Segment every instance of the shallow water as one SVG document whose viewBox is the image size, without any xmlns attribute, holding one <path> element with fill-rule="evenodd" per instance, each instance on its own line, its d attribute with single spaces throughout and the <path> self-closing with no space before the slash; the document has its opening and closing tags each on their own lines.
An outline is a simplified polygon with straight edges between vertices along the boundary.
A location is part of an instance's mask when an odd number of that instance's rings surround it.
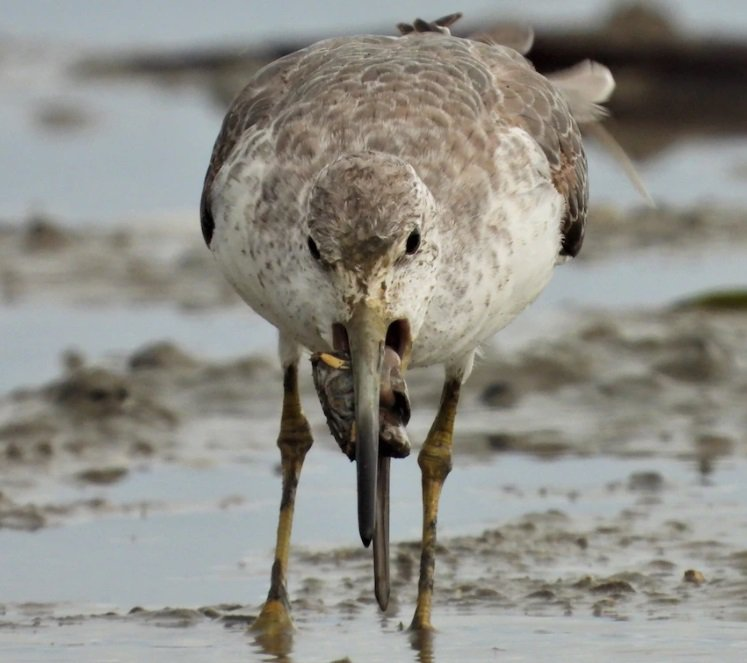
<svg viewBox="0 0 747 663">
<path fill-rule="evenodd" d="M 737 663 L 744 659 L 745 649 L 741 641 L 743 625 L 726 622 L 663 624 L 659 622 L 619 622 L 582 618 L 485 617 L 478 615 L 447 614 L 448 625 L 439 629 L 428 646 L 418 648 L 412 644 L 408 633 L 399 632 L 396 626 L 358 618 L 340 624 L 331 620 L 299 627 L 289 653 L 269 653 L 249 636 L 215 624 L 203 623 L 185 629 L 163 628 L 104 618 L 81 623 L 74 620 L 63 628 L 53 625 L 20 630 L 13 634 L 14 641 L 2 652 L 11 660 L 26 663 L 89 663 L 105 661 L 179 661 L 201 663 L 207 660 L 236 661 L 301 661 L 309 663 L 327 663 L 348 657 L 353 661 L 413 661 L 420 663 L 435 661 L 461 661 L 469 651 L 470 661 L 502 661 L 536 663 L 557 661 L 559 656 L 567 656 L 574 661 L 596 663 L 602 658 L 617 661 L 699 661 L 714 660 Z M 334 628 L 335 638 L 327 637 Z"/>
<path fill-rule="evenodd" d="M 638 307 L 652 308 L 669 305 L 700 292 L 743 287 L 747 276 L 747 252 L 738 246 L 674 251 L 662 247 L 633 251 L 625 251 L 607 260 L 593 263 L 576 262 L 565 265 L 555 271 L 552 282 L 537 301 L 536 306 L 550 308 L 568 305 L 574 308 L 610 308 L 614 310 Z"/>
<path fill-rule="evenodd" d="M 469 651 L 470 660 L 553 661 L 560 650 L 579 660 L 597 661 L 604 654 L 619 660 L 678 660 L 684 656 L 701 661 L 706 652 L 720 660 L 737 661 L 747 645 L 741 624 L 714 619 L 710 605 L 703 614 L 696 599 L 679 608 L 691 617 L 685 621 L 634 610 L 621 621 L 595 618 L 582 612 L 570 618 L 553 609 L 531 618 L 512 610 L 461 608 L 435 603 L 434 619 L 439 629 L 424 651 L 413 646 L 409 634 L 399 632 L 401 622 L 409 620 L 411 606 L 407 599 L 385 617 L 370 603 L 349 612 L 333 606 L 350 592 L 325 579 L 325 572 L 296 559 L 291 562 L 290 593 L 300 593 L 308 573 L 324 582 L 318 607 L 296 608 L 297 628 L 288 660 L 269 655 L 237 626 L 229 630 L 209 619 L 126 616 L 131 608 L 193 607 L 234 602 L 260 604 L 266 588 L 278 485 L 269 456 L 247 463 L 194 469 L 154 465 L 111 488 L 76 490 L 75 495 L 98 494 L 117 504 L 148 503 L 135 515 L 85 518 L 31 534 L 0 531 L 3 560 L 0 573 L 7 627 L 0 630 L 0 658 L 11 661 L 62 661 L 141 660 L 157 654 L 159 660 L 204 660 L 205 655 L 235 661 L 253 651 L 259 660 L 331 661 L 347 655 L 353 660 L 456 660 Z M 646 511 L 645 523 L 636 529 L 642 534 L 686 513 L 693 540 L 714 539 L 737 550 L 747 548 L 743 459 L 725 461 L 705 482 L 693 464 L 653 459 L 561 459 L 548 462 L 513 455 L 484 457 L 479 462 L 457 455 L 455 470 L 447 482 L 440 519 L 442 539 L 510 522 L 529 512 L 562 511 L 576 529 L 627 518 L 628 510 Z M 298 548 L 319 550 L 356 545 L 352 472 L 346 460 L 325 450 L 313 450 L 302 480 L 294 537 Z M 418 472 L 413 458 L 395 465 L 393 480 L 393 540 L 414 539 L 419 529 Z M 609 565 L 600 560 L 586 568 L 558 557 L 548 578 L 600 573 Z M 659 473 L 667 487 L 651 493 L 616 488 L 639 473 Z M 646 550 L 619 552 L 611 565 L 636 569 L 646 558 Z M 671 559 L 681 572 L 697 559 L 652 548 L 649 554 Z M 56 491 L 58 501 L 73 494 L 63 486 Z M 339 482 L 342 465 L 349 480 Z"/>
<path fill-rule="evenodd" d="M 63 527 L 49 527 L 32 534 L 0 531 L 7 564 L 0 575 L 4 601 L 15 603 L 33 602 L 113 604 L 124 610 L 135 605 L 206 605 L 252 598 L 259 603 L 266 588 L 266 571 L 271 563 L 279 480 L 273 469 L 278 463 L 274 453 L 250 463 L 193 469 L 176 466 L 151 466 L 108 489 L 88 487 L 50 492 L 48 485 L 43 489 L 50 502 L 101 497 L 121 506 L 144 504 L 130 515 L 73 519 Z M 569 508 L 569 494 L 576 490 L 586 498 L 571 508 L 576 518 L 609 517 L 634 503 L 636 496 L 609 493 L 604 486 L 640 471 L 663 471 L 670 481 L 710 493 L 701 487 L 695 469 L 673 462 L 564 459 L 548 463 L 522 456 L 491 456 L 478 462 L 457 458 L 457 468 L 447 484 L 439 520 L 444 536 L 478 532 L 501 521 L 517 518 L 526 512 Z M 315 551 L 357 545 L 354 492 L 354 467 L 340 454 L 316 449 L 305 465 L 294 530 L 294 540 L 298 546 Z M 392 466 L 392 540 L 416 540 L 420 533 L 420 475 L 414 458 Z M 719 476 L 720 489 L 747 499 L 747 489 L 737 485 L 737 471 L 726 469 Z M 239 561 L 253 570 L 249 577 L 239 567 Z M 520 494 L 511 493 L 510 486 L 521 486 Z M 139 569 L 134 577 L 128 568 Z"/>
<path fill-rule="evenodd" d="M 49 381 L 59 373 L 61 352 L 72 350 L 91 360 L 100 360 L 108 356 L 120 356 L 136 347 L 159 340 L 172 339 L 193 352 L 216 358 L 224 358 L 251 353 L 266 352 L 275 358 L 277 338 L 275 329 L 245 307 L 225 310 L 218 313 L 188 313 L 169 306 L 128 307 L 118 304 L 102 308 L 69 307 L 46 304 L 24 304 L 3 308 L 0 318 L 0 336 L 3 340 L 0 357 L 3 370 L 0 376 L 0 394 L 14 387 Z"/>
</svg>

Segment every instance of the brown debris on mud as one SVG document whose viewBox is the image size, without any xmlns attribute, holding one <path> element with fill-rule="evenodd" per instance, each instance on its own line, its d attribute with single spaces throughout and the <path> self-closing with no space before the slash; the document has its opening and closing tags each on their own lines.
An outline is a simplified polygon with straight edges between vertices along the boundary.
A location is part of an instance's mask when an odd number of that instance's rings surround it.
<svg viewBox="0 0 747 663">
<path fill-rule="evenodd" d="M 267 377 L 279 373 L 270 362 L 260 358 L 242 359 L 230 362 L 201 361 L 186 354 L 170 343 L 162 342 L 139 349 L 123 361 L 112 360 L 110 366 L 76 365 L 58 380 L 40 388 L 15 390 L 0 400 L 0 473 L 28 465 L 53 465 L 61 459 L 73 466 L 80 480 L 102 483 L 118 478 L 123 472 L 108 465 L 105 472 L 83 471 L 76 465 L 142 458 L 170 459 L 189 455 L 183 428 L 203 418 L 225 414 L 251 418 L 262 412 L 271 398 L 266 385 Z"/>
<path fill-rule="evenodd" d="M 744 620 L 743 610 L 733 601 L 735 595 L 747 596 L 747 585 L 730 544 L 714 541 L 704 546 L 693 540 L 696 533 L 689 525 L 676 521 L 657 523 L 655 504 L 646 506 L 642 500 L 637 507 L 613 519 L 599 519 L 592 525 L 580 525 L 563 512 L 555 510 L 527 514 L 496 529 L 489 529 L 478 535 L 447 538 L 438 546 L 438 603 L 466 611 L 490 609 L 500 613 L 545 616 L 591 615 L 619 620 L 634 619 L 643 615 L 648 619 L 678 619 L 696 613 L 703 618 Z M 369 589 L 369 558 L 365 551 L 356 549 L 298 553 L 297 565 L 313 575 L 303 580 L 301 594 L 293 607 L 298 610 L 313 609 L 354 614 L 374 604 Z M 414 541 L 397 544 L 393 550 L 393 603 L 386 615 L 392 619 L 406 613 L 415 600 L 420 543 Z M 702 573 L 686 566 L 693 562 L 713 570 L 714 578 L 707 580 Z"/>
</svg>

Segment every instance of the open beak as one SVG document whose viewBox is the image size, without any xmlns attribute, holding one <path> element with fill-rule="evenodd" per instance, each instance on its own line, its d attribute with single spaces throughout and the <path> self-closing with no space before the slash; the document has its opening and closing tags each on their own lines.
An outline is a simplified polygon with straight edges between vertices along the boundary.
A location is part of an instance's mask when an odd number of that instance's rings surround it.
<svg viewBox="0 0 747 663">
<path fill-rule="evenodd" d="M 380 314 L 365 303 L 360 303 L 347 325 L 354 385 L 358 511 L 359 532 L 364 546 L 368 547 L 374 534 L 376 515 L 376 496 L 379 441 L 379 419 L 380 375 L 384 352 L 387 326 Z"/>
</svg>

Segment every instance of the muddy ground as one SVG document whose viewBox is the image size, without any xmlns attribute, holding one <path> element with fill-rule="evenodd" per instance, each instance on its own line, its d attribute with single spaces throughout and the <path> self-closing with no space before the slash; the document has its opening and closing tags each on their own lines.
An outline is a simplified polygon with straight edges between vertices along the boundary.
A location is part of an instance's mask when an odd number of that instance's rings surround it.
<svg viewBox="0 0 747 663">
<path fill-rule="evenodd" d="M 718 485 L 722 467 L 744 467 L 747 454 L 747 316 L 741 307 L 713 309 L 702 302 L 663 310 L 587 312 L 568 322 L 560 334 L 530 341 L 518 352 L 490 351 L 479 360 L 463 398 L 457 432 L 455 468 L 443 500 L 467 482 L 474 467 L 497 460 L 492 528 L 456 537 L 445 526 L 439 548 L 436 602 L 450 614 L 555 617 L 592 616 L 612 619 L 745 621 L 747 540 L 744 514 L 738 522 L 717 522 L 691 490 Z M 129 356 L 91 365 L 72 352 L 64 356 L 65 371 L 51 384 L 14 390 L 0 401 L 0 529 L 31 532 L 117 516 L 138 517 L 174 509 L 168 502 L 122 501 L 107 497 L 107 490 L 152 465 L 198 468 L 231 463 L 241 457 L 251 478 L 253 461 L 272 449 L 280 400 L 280 375 L 271 357 L 252 357 L 220 363 L 189 354 L 167 341 L 134 350 Z M 310 550 L 301 540 L 292 557 L 293 609 L 301 628 L 311 628 L 325 618 L 353 622 L 376 614 L 370 583 L 370 552 L 354 547 Z M 89 619 L 111 623 L 191 627 L 216 621 L 241 630 L 256 612 L 261 595 L 246 603 L 239 587 L 226 604 L 202 606 L 121 606 L 103 613 L 66 614 L 70 606 L 6 605 L 4 629 L 88 623 Z M 574 457 L 594 467 L 595 459 L 638 459 L 641 468 L 590 488 L 557 487 L 550 478 L 536 493 L 560 498 L 565 505 L 503 519 L 499 494 L 520 502 L 536 490 L 525 486 L 520 478 L 500 475 L 500 459 L 520 454 L 543 460 L 547 465 Z M 413 538 L 393 544 L 394 600 L 383 623 L 395 630 L 407 624 L 417 585 L 418 543 Z M 422 440 L 435 410 L 439 391 L 438 370 L 413 371 L 409 379 L 414 415 L 410 428 L 413 440 Z M 337 454 L 306 376 L 303 395 L 322 454 Z M 59 247 L 28 248 L 33 261 L 46 254 L 60 264 L 100 238 L 86 237 L 76 250 L 66 238 Z M 577 515 L 579 506 L 601 499 L 622 499 L 628 506 L 585 519 Z M 667 475 L 667 466 L 691 467 L 695 481 Z M 101 283 L 124 284 L 117 270 L 99 273 Z M 68 487 L 65 498 L 50 499 L 46 484 Z M 88 287 L 71 277 L 64 297 Z M 118 294 L 126 298 L 139 291 L 135 280 Z M 221 510 L 248 499 L 227 497 Z M 98 487 L 97 497 L 86 497 L 86 485 Z M 263 518 L 272 522 L 275 508 L 267 506 Z M 183 274 L 171 271 L 183 288 Z"/>
<path fill-rule="evenodd" d="M 695 620 L 727 642 L 723 627 L 747 621 L 747 520 L 739 478 L 747 468 L 747 315 L 743 291 L 693 294 L 693 298 L 647 309 L 583 308 L 558 316 L 559 326 L 485 349 L 464 391 L 456 432 L 455 469 L 447 482 L 438 558 L 435 619 L 451 636 L 438 642 L 404 639 L 420 661 L 454 650 L 480 652 L 492 642 L 496 619 L 534 619 L 561 638 L 568 618 L 683 624 Z M 239 642 L 271 660 L 334 660 L 340 652 L 356 661 L 407 626 L 415 598 L 418 564 L 417 470 L 414 456 L 396 463 L 407 467 L 410 495 L 405 513 L 395 502 L 393 517 L 408 534 L 393 537 L 393 598 L 387 613 L 379 618 L 372 593 L 370 552 L 356 546 L 354 525 L 333 527 L 332 545 L 309 544 L 302 534 L 296 536 L 289 583 L 298 632 L 294 643 L 245 640 L 244 629 L 260 607 L 269 567 L 279 484 L 274 446 L 281 395 L 281 377 L 272 354 L 213 361 L 156 335 L 152 344 L 90 362 L 82 349 L 63 352 L 59 377 L 44 385 L 15 388 L 0 399 L 0 532 L 31 536 L 91 525 L 213 514 L 255 513 L 234 527 L 250 536 L 263 529 L 249 549 L 226 544 L 222 554 L 238 569 L 238 580 L 219 590 L 220 603 L 200 603 L 200 593 L 177 603 L 156 598 L 112 600 L 104 607 L 71 601 L 12 600 L 0 606 L 3 630 L 15 643 L 59 629 L 73 641 L 97 629 L 112 650 L 119 629 L 152 646 L 152 627 L 178 627 L 203 638 L 224 655 Z M 33 218 L 0 231 L 5 306 L 52 303 L 75 309 L 170 304 L 206 317 L 242 305 L 217 274 L 209 253 L 183 223 L 152 223 L 147 241 L 133 228 L 70 230 L 44 218 Z M 595 211 L 583 269 L 641 249 L 672 253 L 743 246 L 746 237 L 743 213 L 705 208 L 685 210 Z M 310 462 L 321 463 L 321 485 L 307 488 L 317 506 L 334 515 L 352 501 L 353 476 L 330 438 L 306 370 L 301 386 L 317 441 Z M 202 475 L 208 485 L 217 468 L 233 468 L 244 487 L 197 504 L 183 505 L 178 487 L 155 498 L 129 487 L 167 466 L 175 476 Z M 409 429 L 417 450 L 435 413 L 440 389 L 440 369 L 414 370 L 408 378 L 414 414 Z M 77 555 L 96 554 L 96 538 L 60 555 L 75 565 Z M 318 642 L 320 624 L 331 624 L 346 637 Z M 14 598 L 25 594 L 10 565 L 7 580 Z M 324 494 L 329 481 L 348 491 L 339 499 Z M 226 643 L 215 645 L 216 625 L 225 626 Z M 305 516 L 304 531 L 315 532 L 315 516 Z M 384 630 L 385 639 L 372 640 L 371 628 Z M 188 557 L 201 569 L 199 547 Z M 536 651 L 520 641 L 511 651 Z M 673 650 L 680 654 L 704 644 L 691 644 Z M 464 525 L 459 508 L 474 512 Z M 520 457 L 532 464 L 512 470 Z"/>
<path fill-rule="evenodd" d="M 459 454 L 520 452 L 545 457 L 568 455 L 637 457 L 650 456 L 699 461 L 705 474 L 718 457 L 747 454 L 747 411 L 743 406 L 747 392 L 747 316 L 743 310 L 704 310 L 697 301 L 668 310 L 631 313 L 587 313 L 556 337 L 534 340 L 519 352 L 490 351 L 479 358 L 461 401 Z M 98 366 L 71 352 L 65 355 L 66 371 L 58 380 L 39 388 L 17 388 L 0 401 L 0 472 L 7 475 L 38 467 L 101 485 L 122 479 L 131 460 L 148 459 L 171 462 L 193 462 L 204 457 L 267 448 L 263 434 L 274 429 L 280 405 L 281 375 L 272 357 L 251 357 L 219 363 L 190 355 L 168 342 L 159 342 Z M 407 376 L 414 414 L 410 427 L 416 438 L 425 435 L 440 395 L 440 369 L 415 369 Z M 260 432 L 237 439 L 229 437 L 218 447 L 204 439 L 208 427 L 220 419 Z M 321 438 L 328 438 L 307 370 L 302 383 L 310 419 Z"/>
</svg>

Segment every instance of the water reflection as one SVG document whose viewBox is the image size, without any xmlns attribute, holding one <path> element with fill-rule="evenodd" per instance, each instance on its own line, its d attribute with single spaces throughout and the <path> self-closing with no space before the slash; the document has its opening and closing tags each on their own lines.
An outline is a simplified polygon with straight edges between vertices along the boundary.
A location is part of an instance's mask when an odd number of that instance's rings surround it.
<svg viewBox="0 0 747 663">
<path fill-rule="evenodd" d="M 308 651 L 297 652 L 293 657 L 295 631 L 288 632 L 262 633 L 253 632 L 250 626 L 246 633 L 251 640 L 251 647 L 254 652 L 261 654 L 263 662 L 270 663 L 301 663 L 308 655 Z M 369 633 L 370 638 L 379 635 L 390 640 L 392 660 L 400 660 L 395 653 L 401 644 L 403 635 L 409 645 L 410 649 L 414 653 L 412 660 L 416 663 L 435 663 L 436 659 L 435 648 L 437 634 L 436 630 L 412 630 L 408 629 L 401 633 L 393 632 L 385 620 L 379 622 L 381 629 L 381 634 Z M 344 662 L 348 663 L 365 654 L 367 647 L 366 637 L 359 633 L 355 640 L 355 647 L 353 656 L 345 656 L 333 659 L 338 663 Z M 306 643 L 306 649 L 302 645 L 301 650 L 307 649 L 310 643 Z M 314 635 L 309 632 L 308 636 L 313 639 Z"/>
<path fill-rule="evenodd" d="M 248 630 L 247 632 L 253 640 L 256 650 L 262 651 L 268 657 L 262 660 L 271 661 L 274 663 L 294 663 L 290 655 L 293 647 L 293 631 L 283 631 L 271 633 L 260 632 L 258 633 Z"/>
<path fill-rule="evenodd" d="M 416 654 L 415 660 L 419 663 L 434 663 L 435 659 L 434 651 L 434 647 L 436 636 L 434 630 L 414 630 L 409 632 L 409 636 L 411 645 Z"/>
</svg>

